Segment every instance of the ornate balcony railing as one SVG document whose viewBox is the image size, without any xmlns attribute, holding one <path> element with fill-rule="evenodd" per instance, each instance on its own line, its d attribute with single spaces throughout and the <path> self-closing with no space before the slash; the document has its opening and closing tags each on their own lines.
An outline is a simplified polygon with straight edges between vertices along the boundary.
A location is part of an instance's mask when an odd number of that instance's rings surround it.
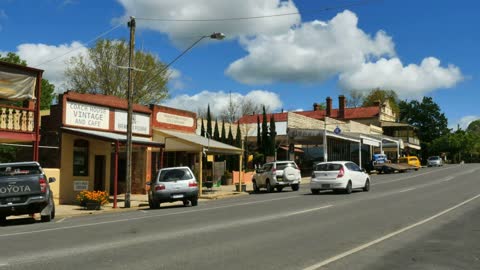
<svg viewBox="0 0 480 270">
<path fill-rule="evenodd" d="M 34 132 L 34 110 L 26 108 L 13 107 L 9 106 L 4 106 L 0 105 L 0 130 L 6 131 L 19 132 Z"/>
</svg>

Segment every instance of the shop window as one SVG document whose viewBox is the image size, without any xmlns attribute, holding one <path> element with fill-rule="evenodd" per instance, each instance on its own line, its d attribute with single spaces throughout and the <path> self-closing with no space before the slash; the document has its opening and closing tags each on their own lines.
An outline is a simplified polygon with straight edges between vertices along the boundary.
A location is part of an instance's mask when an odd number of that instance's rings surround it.
<svg viewBox="0 0 480 270">
<path fill-rule="evenodd" d="M 73 175 L 76 176 L 88 176 L 88 158 L 89 142 L 85 140 L 79 139 L 74 141 L 73 163 Z"/>
</svg>

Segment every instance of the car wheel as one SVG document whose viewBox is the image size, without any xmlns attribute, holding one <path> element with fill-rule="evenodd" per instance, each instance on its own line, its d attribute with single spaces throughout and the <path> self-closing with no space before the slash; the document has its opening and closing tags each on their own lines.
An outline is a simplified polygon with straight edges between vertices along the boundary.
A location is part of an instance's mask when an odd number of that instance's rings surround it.
<svg viewBox="0 0 480 270">
<path fill-rule="evenodd" d="M 191 205 L 193 206 L 197 206 L 198 204 L 198 198 L 192 198 L 191 201 Z"/>
<path fill-rule="evenodd" d="M 352 192 L 352 183 L 349 181 L 345 190 L 346 195 L 347 194 L 351 194 Z"/>
<path fill-rule="evenodd" d="M 269 193 L 273 192 L 273 187 L 271 185 L 269 180 L 267 180 L 266 187 L 268 193 Z"/>
<path fill-rule="evenodd" d="M 160 207 L 160 202 L 158 202 L 152 199 L 149 199 L 149 205 L 150 209 L 159 209 Z"/>
<path fill-rule="evenodd" d="M 294 191 L 298 191 L 299 189 L 299 185 L 297 184 L 295 184 L 291 186 L 292 190 Z"/>
<path fill-rule="evenodd" d="M 52 209 L 51 216 L 52 221 L 55 217 L 55 206 L 54 204 Z"/>
<path fill-rule="evenodd" d="M 187 200 L 183 200 L 183 204 L 186 208 L 189 204 L 189 201 Z"/>
<path fill-rule="evenodd" d="M 50 222 L 52 219 L 52 212 L 51 212 L 47 215 L 41 215 L 41 222 Z"/>
<path fill-rule="evenodd" d="M 253 191 L 254 193 L 258 193 L 259 191 L 259 189 L 256 183 L 256 181 L 254 181 L 252 182 L 253 186 Z"/>
<path fill-rule="evenodd" d="M 318 189 L 311 189 L 312 194 L 319 194 L 320 192 L 320 190 Z"/>
<path fill-rule="evenodd" d="M 283 189 L 283 187 L 279 186 L 277 187 L 276 188 L 277 192 L 281 192 Z"/>
<path fill-rule="evenodd" d="M 368 192 L 370 189 L 370 184 L 369 179 L 366 179 L 366 180 L 363 190 L 364 192 Z"/>
</svg>

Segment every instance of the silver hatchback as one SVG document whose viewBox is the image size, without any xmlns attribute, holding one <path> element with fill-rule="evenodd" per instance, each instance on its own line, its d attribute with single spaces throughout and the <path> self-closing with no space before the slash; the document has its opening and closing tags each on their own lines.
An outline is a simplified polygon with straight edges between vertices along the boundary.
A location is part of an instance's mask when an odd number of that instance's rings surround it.
<svg viewBox="0 0 480 270">
<path fill-rule="evenodd" d="M 185 206 L 188 206 L 190 202 L 192 206 L 197 206 L 198 202 L 198 192 L 199 194 L 198 184 L 194 175 L 189 167 L 172 167 L 168 168 L 164 168 L 158 171 L 155 181 L 147 183 L 150 187 L 148 194 L 149 205 L 151 209 L 158 209 L 161 203 L 167 202 L 182 201 Z"/>
<path fill-rule="evenodd" d="M 443 166 L 443 161 L 441 157 L 437 156 L 432 156 L 427 159 L 427 165 L 428 167 L 437 166 Z"/>
</svg>

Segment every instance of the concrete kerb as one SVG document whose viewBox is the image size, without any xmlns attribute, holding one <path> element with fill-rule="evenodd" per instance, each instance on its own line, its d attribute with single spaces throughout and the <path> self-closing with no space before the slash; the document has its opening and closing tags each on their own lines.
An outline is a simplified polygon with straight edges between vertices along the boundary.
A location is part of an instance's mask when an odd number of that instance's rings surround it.
<svg viewBox="0 0 480 270">
<path fill-rule="evenodd" d="M 148 196 L 141 194 L 131 194 L 131 208 L 124 208 L 124 194 L 120 194 L 117 199 L 117 208 L 113 208 L 113 198 L 111 195 L 111 202 L 101 207 L 101 210 L 87 210 L 78 205 L 70 205 L 64 204 L 60 205 L 56 205 L 56 220 L 66 217 L 110 213 L 132 211 L 146 210 L 149 208 L 148 203 Z M 199 197 L 199 201 L 205 201 L 221 199 L 233 197 L 249 195 L 249 191 L 253 191 L 253 187 L 251 183 L 246 183 L 246 192 L 237 192 L 235 185 L 222 186 L 213 188 L 208 190 L 203 188 L 203 194 Z M 182 205 L 182 202 L 176 202 L 172 203 L 165 203 L 161 206 L 167 206 Z M 310 181 L 310 177 L 302 177 L 302 184 L 308 184 Z"/>
</svg>

